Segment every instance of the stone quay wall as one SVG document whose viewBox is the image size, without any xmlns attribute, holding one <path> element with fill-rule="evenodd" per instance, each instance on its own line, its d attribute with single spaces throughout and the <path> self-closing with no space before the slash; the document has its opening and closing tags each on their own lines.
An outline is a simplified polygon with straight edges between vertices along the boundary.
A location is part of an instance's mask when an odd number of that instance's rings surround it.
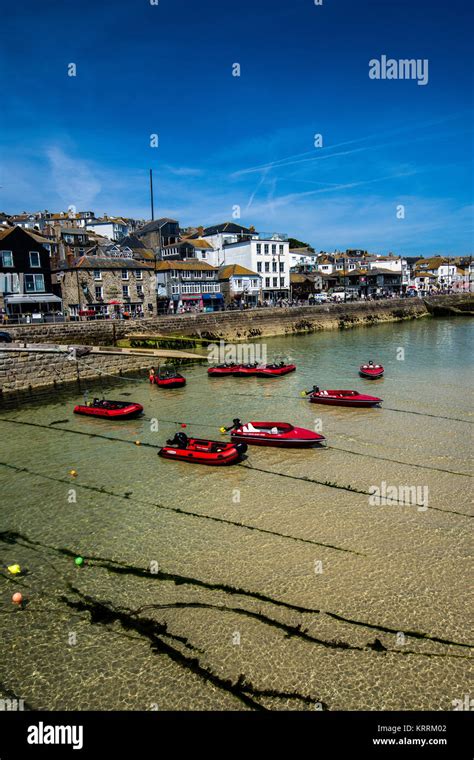
<svg viewBox="0 0 474 760">
<path fill-rule="evenodd" d="M 144 382 L 147 378 L 147 369 L 154 361 L 149 357 L 130 355 L 116 355 L 90 354 L 75 360 L 70 360 L 67 353 L 37 353 L 33 351 L 3 352 L 0 345 L 0 399 L 20 391 L 28 393 L 41 388 L 55 389 L 73 383 L 80 385 L 82 380 L 102 378 L 106 380 L 113 376 L 143 371 Z M 34 345 L 28 344 L 28 348 L 58 348 L 54 345 L 48 346 L 43 343 Z"/>
<path fill-rule="evenodd" d="M 254 310 L 175 315 L 130 321 L 126 320 L 112 320 L 31 325 L 22 325 L 2 328 L 11 334 L 14 341 L 66 344 L 109 346 L 134 334 L 195 337 L 216 339 L 239 340 L 359 326 L 420 317 L 429 314 L 426 302 L 418 298 L 361 302 L 336 303 L 288 308 L 265 308 Z M 473 296 L 443 296 L 443 303 L 455 305 L 469 298 L 473 303 Z"/>
</svg>

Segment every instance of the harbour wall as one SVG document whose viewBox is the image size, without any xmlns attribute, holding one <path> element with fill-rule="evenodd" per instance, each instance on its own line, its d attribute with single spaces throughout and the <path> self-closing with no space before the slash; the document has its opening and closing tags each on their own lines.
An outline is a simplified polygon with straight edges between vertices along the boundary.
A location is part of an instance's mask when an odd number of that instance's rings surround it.
<svg viewBox="0 0 474 760">
<path fill-rule="evenodd" d="M 139 321 L 115 320 L 14 326 L 2 328 L 10 333 L 14 341 L 45 343 L 110 346 L 135 334 L 141 334 L 233 340 L 241 340 L 331 329 L 345 328 L 422 317 L 441 309 L 449 313 L 449 309 L 470 310 L 474 308 L 474 293 L 425 299 L 394 299 L 366 302 L 331 303 L 322 305 L 285 308 L 264 308 L 256 310 L 232 311 L 164 316 Z"/>
<path fill-rule="evenodd" d="M 28 351 L 2 352 L 0 347 L 0 401 L 20 392 L 22 398 L 39 397 L 38 391 L 44 389 L 49 392 L 56 388 L 61 388 L 74 383 L 80 388 L 86 387 L 83 381 L 102 378 L 106 381 L 113 376 L 132 374 L 142 370 L 144 381 L 147 376 L 146 369 L 154 362 L 149 357 L 133 355 L 101 355 L 89 354 L 75 360 L 68 358 L 68 353 L 35 353 L 34 350 Z M 43 344 L 28 344 L 28 348 L 53 349 L 57 346 Z"/>
</svg>

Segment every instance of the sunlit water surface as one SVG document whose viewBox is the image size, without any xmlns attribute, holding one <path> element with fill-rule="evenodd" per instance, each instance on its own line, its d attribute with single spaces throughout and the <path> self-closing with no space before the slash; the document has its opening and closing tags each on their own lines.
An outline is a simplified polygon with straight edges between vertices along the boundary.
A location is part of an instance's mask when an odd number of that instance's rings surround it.
<svg viewBox="0 0 474 760">
<path fill-rule="evenodd" d="M 469 692 L 466 674 L 470 640 L 466 598 L 471 528 L 472 328 L 468 319 L 428 320 L 267 340 L 268 357 L 284 354 L 297 364 L 297 372 L 279 379 L 209 379 L 204 366 L 186 367 L 187 388 L 168 392 L 149 385 L 145 376 L 88 383 L 90 394 L 142 402 L 146 414 L 139 420 L 110 422 L 72 415 L 72 408 L 82 397 L 76 388 L 1 411 L 1 522 L 2 606 L 1 688 L 37 709 L 271 709 L 275 710 L 452 709 L 452 701 Z M 240 467 L 208 468 L 159 459 L 156 448 L 185 423 L 187 434 L 220 438 L 219 428 L 234 418 L 285 421 L 324 432 L 328 447 L 306 450 L 253 447 Z M 381 409 L 348 409 L 310 404 L 299 393 L 315 384 L 328 388 L 352 388 L 384 398 Z M 428 500 L 427 509 L 403 504 L 370 505 L 369 488 L 385 486 L 414 486 Z M 369 359 L 384 363 L 386 376 L 372 383 L 358 377 L 358 365 Z M 28 573 L 16 578 L 4 569 L 17 561 Z M 20 610 L 9 601 L 15 591 L 22 591 L 26 605 Z M 74 556 L 85 557 L 84 567 L 75 566 Z"/>
</svg>

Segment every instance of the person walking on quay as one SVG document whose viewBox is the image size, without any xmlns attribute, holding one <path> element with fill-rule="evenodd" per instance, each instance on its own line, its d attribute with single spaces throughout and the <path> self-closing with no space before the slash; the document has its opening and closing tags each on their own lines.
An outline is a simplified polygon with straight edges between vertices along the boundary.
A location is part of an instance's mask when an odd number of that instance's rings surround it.
<svg viewBox="0 0 474 760">
<path fill-rule="evenodd" d="M 155 368 L 153 367 L 151 367 L 149 371 L 149 380 L 150 384 L 153 384 L 155 381 Z"/>
</svg>

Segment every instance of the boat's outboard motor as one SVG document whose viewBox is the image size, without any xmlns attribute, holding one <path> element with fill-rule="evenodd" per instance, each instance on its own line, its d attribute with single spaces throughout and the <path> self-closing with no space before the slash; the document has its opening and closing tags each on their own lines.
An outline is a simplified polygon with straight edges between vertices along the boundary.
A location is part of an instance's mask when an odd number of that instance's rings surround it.
<svg viewBox="0 0 474 760">
<path fill-rule="evenodd" d="M 182 449 L 186 449 L 188 442 L 188 438 L 186 434 L 182 432 L 177 432 L 173 439 L 167 440 L 167 444 L 171 446 L 175 446 Z"/>
<path fill-rule="evenodd" d="M 243 442 L 240 442 L 234 445 L 240 455 L 242 456 L 246 452 L 248 448 L 247 444 Z"/>
</svg>

